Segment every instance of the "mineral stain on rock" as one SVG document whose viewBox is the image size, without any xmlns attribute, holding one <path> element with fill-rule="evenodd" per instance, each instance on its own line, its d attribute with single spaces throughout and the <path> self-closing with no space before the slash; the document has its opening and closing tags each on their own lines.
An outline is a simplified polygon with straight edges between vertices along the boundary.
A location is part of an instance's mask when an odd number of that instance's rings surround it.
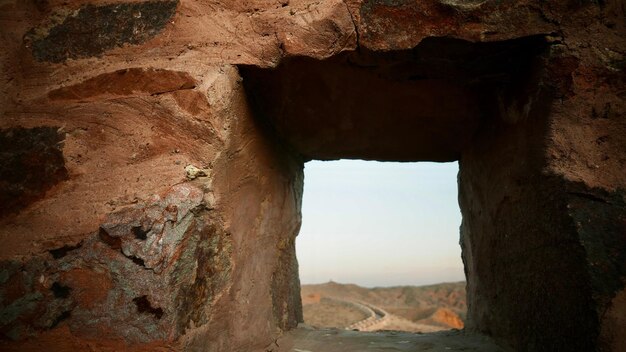
<svg viewBox="0 0 626 352">
<path fill-rule="evenodd" d="M 19 210 L 38 199 L 44 196 L 45 192 L 58 182 L 68 179 L 68 173 L 65 164 L 62 151 L 64 134 L 59 132 L 57 127 L 45 127 L 32 128 L 12 128 L 0 130 L 0 217 Z"/>
<path fill-rule="evenodd" d="M 140 3 L 126 3 L 97 6 L 89 4 L 64 19 L 62 23 L 51 27 L 47 31 L 41 28 L 33 28 L 26 36 L 26 40 L 31 42 L 33 55 L 37 61 L 47 61 L 57 63 L 70 59 L 98 56 L 111 49 L 128 44 L 140 44 L 152 38 L 162 30 L 174 14 L 179 0 L 166 0 L 164 1 L 151 1 Z"/>
<path fill-rule="evenodd" d="M 177 326 L 178 331 L 182 333 L 195 324 L 205 324 L 211 319 L 206 308 L 208 301 L 211 305 L 222 291 L 227 288 L 233 271 L 232 254 L 232 239 L 230 234 L 213 225 L 208 225 L 199 233 L 194 234 L 188 241 L 188 250 L 181 253 L 172 275 L 176 282 L 185 282 L 187 277 L 194 279 L 180 286 L 179 293 L 176 298 Z"/>
</svg>

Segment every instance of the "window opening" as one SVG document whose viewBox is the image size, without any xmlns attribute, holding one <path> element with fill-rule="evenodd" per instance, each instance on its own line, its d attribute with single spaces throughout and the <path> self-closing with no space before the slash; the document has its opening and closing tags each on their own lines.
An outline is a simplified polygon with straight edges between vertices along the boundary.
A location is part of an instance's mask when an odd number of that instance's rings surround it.
<svg viewBox="0 0 626 352">
<path fill-rule="evenodd" d="M 329 327 L 363 331 L 394 330 L 417 332 L 431 332 L 463 327 L 466 313 L 465 282 L 459 242 L 459 229 L 461 217 L 457 199 L 457 183 L 458 163 L 406 163 L 353 160 L 330 161 L 312 161 L 305 164 L 305 181 L 302 212 L 303 222 L 296 244 L 299 263 L 305 324 L 317 327 Z"/>
</svg>

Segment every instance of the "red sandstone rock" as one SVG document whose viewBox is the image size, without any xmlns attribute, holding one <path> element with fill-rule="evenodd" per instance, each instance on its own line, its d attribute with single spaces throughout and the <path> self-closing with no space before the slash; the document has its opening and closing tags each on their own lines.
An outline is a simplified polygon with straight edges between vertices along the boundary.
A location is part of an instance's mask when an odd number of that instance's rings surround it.
<svg viewBox="0 0 626 352">
<path fill-rule="evenodd" d="M 276 349 L 275 339 L 302 319 L 294 241 L 299 228 L 304 159 L 358 158 L 388 160 L 460 160 L 460 203 L 463 214 L 462 244 L 468 282 L 468 329 L 485 333 L 518 350 L 618 350 L 622 345 L 626 248 L 624 58 L 626 54 L 624 1 L 513 1 L 261 0 L 216 2 L 202 0 L 0 1 L 0 227 L 0 327 L 2 350 L 162 350 L 246 351 Z M 184 168 L 189 164 L 207 171 L 209 176 L 188 180 Z"/>
</svg>

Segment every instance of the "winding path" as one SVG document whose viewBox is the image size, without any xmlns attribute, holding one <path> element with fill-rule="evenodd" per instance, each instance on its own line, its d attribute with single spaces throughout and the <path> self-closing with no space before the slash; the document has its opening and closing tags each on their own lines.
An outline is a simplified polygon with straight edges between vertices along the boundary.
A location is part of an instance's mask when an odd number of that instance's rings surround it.
<svg viewBox="0 0 626 352">
<path fill-rule="evenodd" d="M 347 330 L 370 331 L 375 331 L 383 328 L 387 322 L 390 315 L 385 310 L 373 305 L 362 301 L 341 299 L 335 298 L 329 298 L 338 302 L 355 307 L 366 314 L 367 318 L 354 323 L 344 328 Z"/>
</svg>

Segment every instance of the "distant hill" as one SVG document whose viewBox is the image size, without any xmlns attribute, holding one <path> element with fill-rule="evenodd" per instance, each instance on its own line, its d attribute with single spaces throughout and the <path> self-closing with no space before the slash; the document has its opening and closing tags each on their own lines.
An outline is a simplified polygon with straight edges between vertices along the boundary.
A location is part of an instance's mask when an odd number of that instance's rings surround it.
<svg viewBox="0 0 626 352">
<path fill-rule="evenodd" d="M 302 285 L 301 291 L 305 323 L 316 327 L 355 328 L 362 330 L 400 330 L 416 332 L 429 332 L 463 327 L 467 308 L 466 303 L 465 282 L 446 283 L 424 286 L 408 286 L 365 288 L 352 284 L 341 284 L 332 281 L 324 284 L 310 285 Z"/>
</svg>

